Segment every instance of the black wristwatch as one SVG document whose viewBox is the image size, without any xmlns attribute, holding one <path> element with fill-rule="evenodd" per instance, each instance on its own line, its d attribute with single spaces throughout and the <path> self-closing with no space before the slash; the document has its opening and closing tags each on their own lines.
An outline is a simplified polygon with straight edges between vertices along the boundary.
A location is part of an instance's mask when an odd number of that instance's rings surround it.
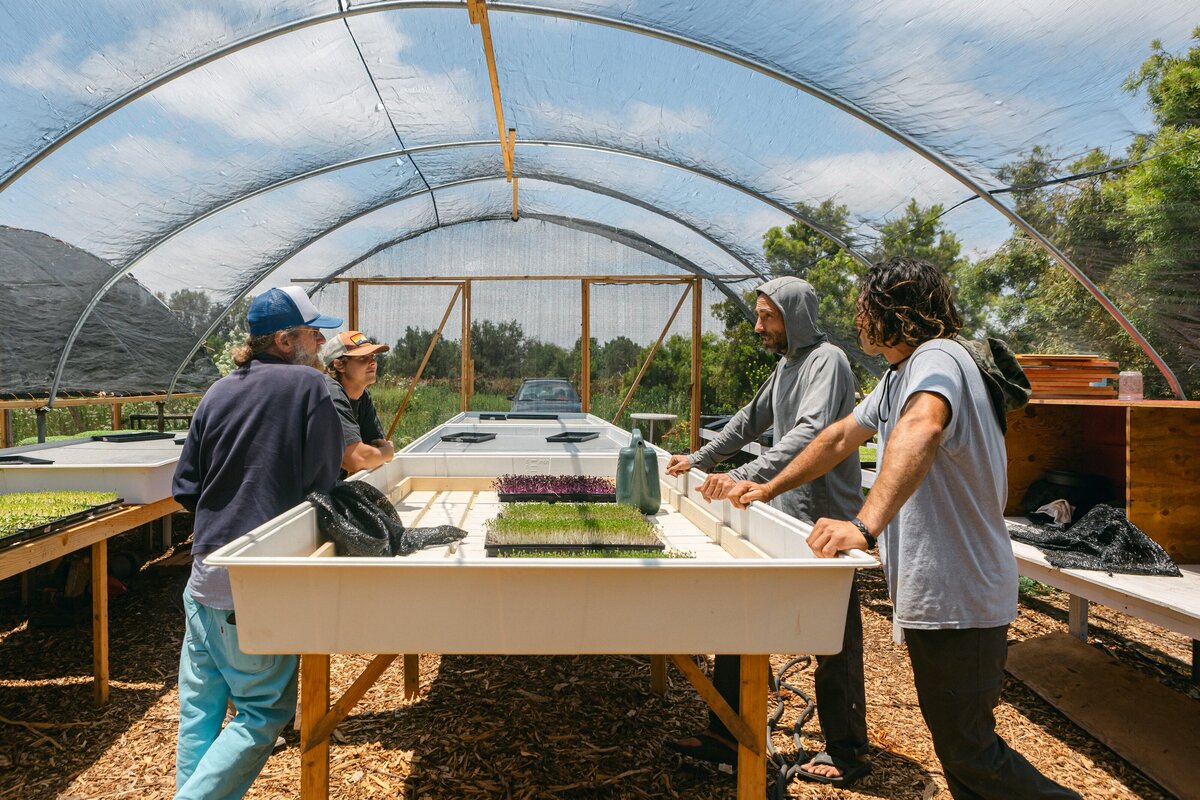
<svg viewBox="0 0 1200 800">
<path fill-rule="evenodd" d="M 863 522 L 859 518 L 855 517 L 851 522 L 863 535 L 865 537 L 867 544 L 866 550 L 872 549 L 876 546 L 877 538 L 871 533 Z"/>
</svg>

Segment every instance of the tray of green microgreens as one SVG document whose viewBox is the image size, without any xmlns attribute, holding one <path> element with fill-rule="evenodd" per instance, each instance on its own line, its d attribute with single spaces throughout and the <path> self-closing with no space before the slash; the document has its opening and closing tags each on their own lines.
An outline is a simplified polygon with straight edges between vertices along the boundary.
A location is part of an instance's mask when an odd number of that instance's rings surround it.
<svg viewBox="0 0 1200 800">
<path fill-rule="evenodd" d="M 0 549 L 50 533 L 78 522 L 116 510 L 121 501 L 114 492 L 80 491 L 56 491 L 52 492 L 20 492 L 0 495 Z"/>
<path fill-rule="evenodd" d="M 658 533 L 658 527 L 635 508 L 620 504 L 564 503 L 520 503 L 506 505 L 500 513 L 486 523 L 485 551 L 489 556 L 534 551 L 664 550 L 665 546 Z"/>
</svg>

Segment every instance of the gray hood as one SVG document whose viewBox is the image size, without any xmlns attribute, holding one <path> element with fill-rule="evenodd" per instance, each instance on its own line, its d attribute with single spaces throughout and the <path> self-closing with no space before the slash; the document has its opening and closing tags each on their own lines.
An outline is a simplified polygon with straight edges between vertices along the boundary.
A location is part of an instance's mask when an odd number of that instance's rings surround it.
<svg viewBox="0 0 1200 800">
<path fill-rule="evenodd" d="M 811 347 L 826 340 L 826 335 L 817 327 L 818 301 L 815 289 L 806 281 L 791 275 L 773 279 L 757 287 L 756 291 L 765 295 L 779 307 L 784 319 L 788 342 L 787 359 L 792 360 Z"/>
</svg>

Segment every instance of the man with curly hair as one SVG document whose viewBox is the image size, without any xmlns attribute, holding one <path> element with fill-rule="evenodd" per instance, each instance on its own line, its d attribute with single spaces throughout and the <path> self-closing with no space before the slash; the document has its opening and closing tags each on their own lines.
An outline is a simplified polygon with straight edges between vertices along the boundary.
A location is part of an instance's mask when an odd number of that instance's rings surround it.
<svg viewBox="0 0 1200 800">
<path fill-rule="evenodd" d="M 1006 454 L 1001 422 L 1003 410 L 994 407 L 985 378 L 970 351 L 955 338 L 962 325 L 946 277 L 928 262 L 894 257 L 873 266 L 864 278 L 855 318 L 864 352 L 885 356 L 890 369 L 869 396 L 848 415 L 827 428 L 787 466 L 767 483 L 738 482 L 728 494 L 737 507 L 764 501 L 824 474 L 878 431 L 880 471 L 869 496 L 853 520 L 818 519 L 807 542 L 816 556 L 832 557 L 842 550 L 872 547 L 877 536 L 892 603 L 896 638 L 907 642 L 919 703 L 954 798 L 1079 798 L 1078 794 L 1044 777 L 996 734 L 994 712 L 1003 685 L 1008 626 L 1016 617 L 1018 574 L 1002 513 L 1007 493 Z"/>
</svg>

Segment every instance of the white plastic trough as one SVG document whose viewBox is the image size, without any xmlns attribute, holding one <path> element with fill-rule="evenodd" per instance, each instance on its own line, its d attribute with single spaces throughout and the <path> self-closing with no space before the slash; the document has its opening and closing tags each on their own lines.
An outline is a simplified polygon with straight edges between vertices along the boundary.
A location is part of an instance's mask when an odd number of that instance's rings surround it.
<svg viewBox="0 0 1200 800">
<path fill-rule="evenodd" d="M 170 438 L 120 443 L 90 441 L 68 442 L 56 446 L 15 448 L 5 451 L 5 455 L 21 455 L 54 462 L 49 464 L 0 464 L 0 493 L 51 491 L 113 491 L 127 504 L 149 504 L 169 497 L 174 473 L 182 448 Z"/>
<path fill-rule="evenodd" d="M 704 474 L 694 471 L 687 489 L 684 479 L 663 477 L 663 508 L 656 517 L 672 547 L 696 553 L 691 559 L 577 559 L 485 558 L 482 548 L 482 522 L 499 511 L 498 497 L 487 488 L 491 478 L 508 472 L 614 475 L 617 455 L 463 454 L 402 454 L 389 464 L 359 476 L 389 494 L 407 525 L 459 524 L 471 533 L 461 546 L 435 548 L 398 558 L 338 558 L 317 530 L 315 511 L 307 503 L 296 507 L 211 554 L 207 562 L 229 568 L 243 649 L 257 653 L 615 654 L 837 652 L 840 648 L 852 571 L 878 563 L 860 550 L 830 560 L 813 557 L 805 542 L 810 527 L 763 504 L 739 512 L 724 501 L 710 505 L 693 493 Z M 538 459 L 536 469 L 528 469 L 526 459 Z"/>
</svg>

